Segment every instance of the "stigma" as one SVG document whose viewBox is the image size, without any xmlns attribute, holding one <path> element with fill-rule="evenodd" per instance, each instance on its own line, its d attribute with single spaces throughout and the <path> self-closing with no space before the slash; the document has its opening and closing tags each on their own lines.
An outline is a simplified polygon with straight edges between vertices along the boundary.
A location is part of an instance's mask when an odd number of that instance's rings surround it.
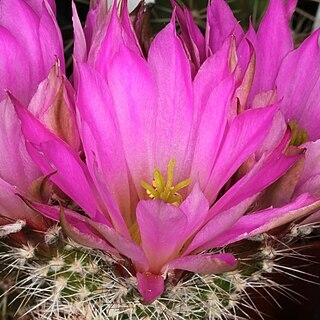
<svg viewBox="0 0 320 320">
<path fill-rule="evenodd" d="M 304 143 L 308 141 L 308 134 L 306 130 L 304 128 L 300 128 L 296 120 L 292 120 L 289 124 L 292 134 L 291 138 L 290 145 L 295 146 L 299 146 Z"/>
<path fill-rule="evenodd" d="M 154 179 L 151 185 L 143 181 L 141 182 L 141 186 L 144 188 L 151 199 L 159 199 L 176 206 L 178 206 L 183 202 L 182 196 L 177 192 L 191 183 L 189 178 L 185 180 L 180 182 L 174 186 L 173 184 L 174 170 L 175 159 L 171 159 L 168 165 L 167 174 L 167 181 L 161 173 L 158 168 L 154 168 Z"/>
</svg>

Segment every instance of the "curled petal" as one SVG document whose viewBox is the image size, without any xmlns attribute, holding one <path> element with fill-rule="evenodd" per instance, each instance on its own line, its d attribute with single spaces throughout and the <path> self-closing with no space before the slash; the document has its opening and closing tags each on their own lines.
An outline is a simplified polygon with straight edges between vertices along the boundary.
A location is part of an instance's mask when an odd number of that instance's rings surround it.
<svg viewBox="0 0 320 320">
<path fill-rule="evenodd" d="M 285 2 L 281 0 L 271 0 L 268 9 L 261 22 L 256 36 L 252 37 L 249 34 L 249 39 L 252 43 L 255 49 L 256 55 L 256 69 L 250 95 L 250 102 L 258 92 L 274 89 L 275 83 L 279 68 L 284 58 L 293 48 L 293 42 L 291 32 L 289 25 L 289 17 Z"/>
<path fill-rule="evenodd" d="M 234 270 L 237 266 L 237 261 L 232 254 L 202 254 L 198 255 L 193 255 L 187 256 L 173 260 L 164 266 L 162 270 L 166 272 L 170 270 L 178 269 L 203 274 L 217 274 L 226 272 Z"/>
<path fill-rule="evenodd" d="M 239 221 L 232 226 L 228 231 L 204 245 L 202 249 L 225 246 L 228 244 L 257 235 L 297 219 L 305 216 L 320 209 L 320 200 L 316 201 L 316 199 L 307 194 L 303 194 L 290 204 L 280 208 L 272 208 L 246 215 L 239 219 Z"/>
<path fill-rule="evenodd" d="M 301 44 L 299 48 L 293 51 L 286 56 L 281 66 L 276 81 L 278 99 L 281 99 L 281 110 L 283 111 L 288 122 L 292 120 L 296 120 L 300 126 L 306 130 L 310 140 L 314 140 L 320 138 L 318 123 L 320 120 L 319 110 L 320 104 L 319 98 L 320 86 L 320 48 L 319 43 L 320 29 L 310 36 Z"/>
<path fill-rule="evenodd" d="M 224 42 L 229 36 L 233 34 L 236 38 L 237 44 L 241 41 L 244 36 L 244 33 L 239 23 L 233 14 L 230 8 L 224 0 L 211 0 L 208 7 L 207 18 L 207 36 L 208 46 L 210 50 L 214 53 L 219 50 Z"/>
</svg>

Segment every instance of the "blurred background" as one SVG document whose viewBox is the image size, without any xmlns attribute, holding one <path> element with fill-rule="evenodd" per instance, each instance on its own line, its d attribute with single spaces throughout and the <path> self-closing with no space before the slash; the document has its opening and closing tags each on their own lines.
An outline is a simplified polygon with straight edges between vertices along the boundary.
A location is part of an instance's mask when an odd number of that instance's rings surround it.
<svg viewBox="0 0 320 320">
<path fill-rule="evenodd" d="M 308 243 L 302 243 L 298 244 L 297 250 L 302 253 L 309 256 L 307 260 L 288 260 L 286 263 L 288 268 L 293 267 L 297 268 L 302 271 L 295 276 L 297 277 L 288 276 L 285 272 L 280 275 L 275 276 L 275 280 L 283 284 L 289 284 L 288 289 L 296 293 L 290 299 L 288 290 L 288 297 L 274 291 L 272 298 L 263 291 L 259 292 L 250 292 L 250 295 L 254 300 L 258 309 L 262 311 L 265 319 L 278 320 L 320 320 L 320 289 L 319 285 L 320 257 L 320 241 L 317 242 L 312 242 L 312 246 Z M 298 6 L 291 22 L 292 33 L 297 47 L 313 30 L 320 27 L 320 0 L 299 0 Z M 268 0 L 227 0 L 237 18 L 246 30 L 250 19 L 256 29 L 268 5 Z M 69 75 L 72 71 L 72 63 L 73 37 L 71 10 L 71 0 L 56 0 L 58 21 L 62 30 L 65 46 L 65 53 Z M 169 22 L 172 11 L 170 0 L 148 0 L 148 18 L 146 22 L 151 35 L 155 35 L 158 32 Z M 200 29 L 204 32 L 206 24 L 206 7 L 209 0 L 180 0 L 188 7 Z M 84 23 L 89 7 L 89 0 L 74 0 L 76 4 L 81 21 Z M 248 314 L 243 316 L 247 319 L 261 319 L 254 311 L 246 310 Z M 128 0 L 129 10 L 133 11 L 140 1 L 137 0 Z M 319 264 L 311 264 L 308 260 L 316 260 Z M 307 276 L 311 274 L 315 276 Z"/>
</svg>

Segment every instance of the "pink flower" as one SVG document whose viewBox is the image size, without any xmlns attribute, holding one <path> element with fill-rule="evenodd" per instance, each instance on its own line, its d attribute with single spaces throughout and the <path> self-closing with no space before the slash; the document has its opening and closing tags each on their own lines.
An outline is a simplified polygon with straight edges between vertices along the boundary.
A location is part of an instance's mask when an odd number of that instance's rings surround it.
<svg viewBox="0 0 320 320">
<path fill-rule="evenodd" d="M 320 28 L 312 34 L 295 50 L 289 22 L 297 4 L 297 0 L 271 0 L 267 11 L 256 33 L 251 25 L 249 31 L 245 34 L 232 12 L 224 0 L 212 0 L 208 7 L 208 25 L 205 44 L 208 55 L 218 52 L 230 35 L 234 36 L 238 61 L 239 81 L 240 85 L 236 91 L 236 95 L 241 110 L 266 106 L 279 100 L 280 109 L 283 113 L 283 117 L 279 116 L 277 120 L 278 135 L 282 135 L 286 130 L 286 125 L 290 125 L 292 132 L 291 144 L 300 146 L 306 150 L 305 161 L 301 160 L 292 170 L 273 187 L 273 193 L 270 197 L 271 190 L 268 191 L 269 204 L 276 206 L 281 206 L 288 203 L 303 193 L 308 192 L 318 199 L 320 194 L 320 170 L 317 165 L 319 157 L 319 141 L 320 135 L 318 130 L 320 103 L 319 95 L 320 87 L 320 49 L 319 42 Z M 203 50 L 203 44 L 193 40 L 196 50 Z M 319 219 L 319 213 L 315 213 L 308 221 Z M 183 31 L 191 36 L 185 27 Z M 254 50 L 252 54 L 251 45 Z"/>
<path fill-rule="evenodd" d="M 66 78 L 61 74 L 64 70 L 63 45 L 61 35 L 53 11 L 55 10 L 54 1 L 50 1 L 51 5 L 45 0 L 24 1 L 20 0 L 0 1 L 0 68 L 1 72 L 0 83 L 0 145 L 1 149 L 0 160 L 0 194 L 1 224 L 14 223 L 15 220 L 23 220 L 32 228 L 39 230 L 44 230 L 51 224 L 37 213 L 26 206 L 16 194 L 19 193 L 45 203 L 49 198 L 48 190 L 50 186 L 35 163 L 31 159 L 26 149 L 24 139 L 21 132 L 21 125 L 8 95 L 8 91 L 24 105 L 29 106 L 29 110 L 51 129 L 61 135 L 72 127 L 72 121 L 67 116 L 71 102 L 67 99 Z M 80 144 L 75 134 L 66 140 L 75 146 Z M 60 130 L 59 125 L 64 126 L 69 123 L 69 127 Z M 63 123 L 59 123 L 62 114 L 65 119 Z M 52 70 L 48 77 L 51 68 Z"/>
<path fill-rule="evenodd" d="M 220 273 L 234 269 L 238 263 L 230 253 L 210 254 L 196 254 L 203 250 L 217 248 L 266 231 L 304 215 L 320 205 L 306 192 L 292 202 L 280 208 L 252 212 L 252 205 L 263 190 L 288 171 L 303 155 L 285 157 L 284 151 L 290 139 L 290 131 L 282 135 L 273 135 L 274 120 L 279 113 L 279 104 L 244 111 L 239 115 L 234 114 L 232 101 L 236 90 L 236 72 L 230 72 L 230 53 L 233 49 L 233 40 L 229 37 L 218 51 L 203 62 L 197 73 L 192 74 L 192 68 L 184 47 L 176 33 L 174 18 L 153 40 L 146 61 L 127 23 L 129 14 L 123 9 L 119 18 L 115 5 L 106 24 L 86 37 L 78 25 L 75 37 L 86 41 L 76 43 L 76 83 L 78 123 L 86 162 L 66 143 L 49 130 L 31 113 L 15 101 L 16 110 L 21 122 L 29 153 L 45 175 L 79 205 L 79 211 L 44 205 L 28 200 L 31 206 L 54 220 L 59 220 L 67 233 L 81 244 L 126 257 L 131 260 L 138 280 L 138 288 L 145 302 L 150 302 L 163 293 L 164 279 L 175 269 L 204 273 Z M 259 152 L 253 165 L 243 177 L 234 181 L 234 174 L 252 156 Z M 95 53 L 90 60 L 90 51 Z M 266 146 L 272 137 L 273 143 Z"/>
</svg>

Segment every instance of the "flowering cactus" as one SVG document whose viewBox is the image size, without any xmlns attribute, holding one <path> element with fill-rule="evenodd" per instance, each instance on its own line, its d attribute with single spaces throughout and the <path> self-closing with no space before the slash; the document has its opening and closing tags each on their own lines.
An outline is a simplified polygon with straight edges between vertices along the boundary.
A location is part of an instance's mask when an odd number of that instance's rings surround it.
<svg viewBox="0 0 320 320">
<path fill-rule="evenodd" d="M 26 289 L 16 299 L 33 290 L 38 294 L 22 300 L 36 304 L 27 311 L 41 318 L 56 319 L 82 316 L 86 319 L 160 317 L 163 310 L 183 319 L 222 318 L 232 315 L 235 305 L 248 285 L 259 285 L 265 278 L 264 273 L 272 272 L 278 248 L 273 237 L 262 234 L 315 212 L 320 208 L 317 179 L 318 166 L 309 167 L 317 155 L 317 142 L 306 142 L 306 131 L 315 133 L 303 116 L 298 117 L 302 95 L 293 96 L 290 89 L 299 82 L 283 84 L 282 73 L 290 69 L 293 78 L 297 76 L 290 66 L 309 49 L 313 58 L 318 57 L 317 32 L 292 54 L 292 41 L 288 37 L 288 23 L 295 6 L 295 1 L 272 0 L 257 34 L 251 29 L 245 34 L 223 0 L 214 0 L 209 3 L 207 33 L 204 37 L 194 23 L 189 12 L 172 1 L 174 12 L 171 22 L 153 39 L 147 52 L 142 50 L 130 22 L 126 1 L 115 2 L 111 10 L 106 11 L 106 1 L 93 1 L 83 30 L 74 7 L 75 58 L 73 80 L 75 91 L 75 108 L 72 102 L 73 89 L 57 65 L 52 69 L 47 79 L 40 83 L 34 97 L 24 100 L 11 89 L 7 102 L 14 105 L 16 119 L 9 124 L 19 126 L 25 139 L 24 153 L 39 177 L 44 176 L 54 187 L 45 199 L 34 196 L 27 187 L 15 190 L 31 209 L 60 224 L 69 240 L 61 236 L 58 226 L 46 231 L 47 244 L 55 243 L 48 254 L 39 253 L 35 247 L 9 248 L 4 256 L 23 275 L 17 287 Z M 304 106 L 315 111 L 319 102 L 311 88 Z M 318 84 L 318 64 L 314 71 L 313 86 Z M 269 49 L 273 41 L 279 50 L 279 56 Z M 277 29 L 285 40 L 274 42 Z M 292 117 L 288 115 L 288 103 L 295 107 Z M 176 30 L 176 17 L 181 27 L 181 37 Z M 68 200 L 58 203 L 61 191 Z M 44 0 L 43 4 L 53 18 L 49 4 Z M 246 244 L 244 250 L 236 243 L 240 241 Z M 237 258 L 246 256 L 247 264 Z M 107 305 L 111 302 L 115 304 L 114 310 Z M 288 195 L 282 192 L 290 187 Z"/>
<path fill-rule="evenodd" d="M 30 155 L 45 175 L 53 174 L 50 179 L 86 212 L 86 217 L 74 211 L 33 203 L 32 207 L 61 222 L 68 235 L 84 245 L 127 257 L 132 262 L 138 281 L 138 288 L 145 302 L 151 302 L 162 294 L 167 275 L 176 269 L 202 273 L 219 273 L 235 269 L 236 261 L 231 254 L 194 255 L 198 252 L 222 246 L 269 230 L 306 214 L 318 206 L 315 198 L 306 192 L 284 207 L 253 212 L 249 209 L 263 190 L 283 175 L 302 155 L 288 157 L 283 154 L 290 137 L 287 133 L 281 136 L 267 148 L 246 175 L 234 183 L 230 180 L 243 163 L 265 143 L 279 108 L 277 103 L 267 107 L 244 111 L 239 115 L 233 115 L 231 100 L 235 91 L 236 73 L 231 73 L 232 38 L 227 38 L 220 54 L 208 59 L 192 81 L 190 62 L 181 42 L 176 34 L 174 18 L 154 39 L 146 61 L 138 49 L 138 44 L 127 25 L 128 15 L 126 9 L 121 9 L 120 18 L 115 4 L 104 32 L 99 33 L 100 45 L 95 48 L 93 37 L 90 50 L 98 49 L 93 62 L 76 63 L 77 95 L 77 109 L 79 113 L 79 127 L 86 159 L 86 163 L 64 142 L 48 130 L 27 110 L 15 103 Z M 218 79 L 212 71 L 215 65 L 225 66 Z M 82 34 L 78 28 L 75 33 Z M 223 188 L 228 181 L 228 188 Z"/>
<path fill-rule="evenodd" d="M 37 166 L 32 161 L 26 149 L 20 123 L 16 115 L 9 96 L 12 95 L 29 108 L 31 112 L 47 126 L 76 148 L 80 147 L 72 111 L 72 103 L 67 92 L 73 90 L 70 86 L 67 90 L 67 79 L 63 76 L 64 68 L 63 45 L 60 31 L 57 25 L 54 14 L 55 6 L 53 0 L 50 7 L 48 1 L 36 1 L 28 2 L 20 0 L 16 0 L 12 2 L 2 1 L 0 5 L 1 14 L 0 19 L 0 44 L 1 65 L 0 96 L 1 112 L 0 140 L 2 151 L 0 157 L 0 175 L 1 193 L 0 197 L 1 217 L 1 224 L 6 225 L 12 223 L 11 229 L 8 225 L 2 229 L 4 234 L 19 231 L 26 222 L 32 229 L 44 231 L 51 223 L 25 205 L 23 201 L 16 195 L 18 193 L 46 203 L 50 196 L 50 184 L 49 179 L 45 178 Z M 17 16 L 23 28 L 13 20 L 11 16 Z"/>
</svg>

